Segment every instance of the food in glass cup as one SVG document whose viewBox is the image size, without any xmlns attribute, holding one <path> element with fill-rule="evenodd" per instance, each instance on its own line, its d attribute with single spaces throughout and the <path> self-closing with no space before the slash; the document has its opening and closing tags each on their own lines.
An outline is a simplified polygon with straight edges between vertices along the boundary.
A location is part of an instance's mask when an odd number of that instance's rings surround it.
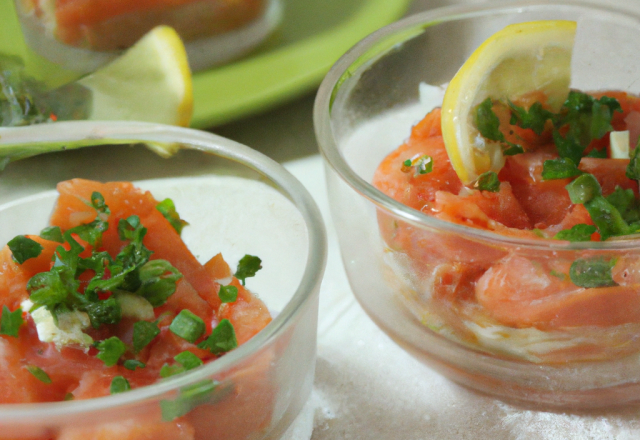
<svg viewBox="0 0 640 440">
<path fill-rule="evenodd" d="M 625 176 L 637 134 L 638 101 L 634 75 L 609 66 L 624 66 L 635 59 L 621 56 L 611 30 L 636 32 L 639 18 L 603 8 L 571 4 L 524 3 L 472 6 L 430 11 L 385 28 L 358 44 L 335 65 L 320 88 L 315 109 L 316 134 L 327 165 L 327 186 L 346 271 L 357 299 L 378 326 L 410 353 L 457 382 L 502 398 L 567 407 L 600 407 L 638 400 L 637 361 L 639 324 L 634 309 L 637 292 L 632 269 L 640 251 L 635 233 L 637 180 Z M 600 220 L 617 212 L 612 225 Z"/>
<path fill-rule="evenodd" d="M 64 149 L 92 145 L 89 149 L 23 159 L 7 165 L 0 178 L 0 237 L 11 245 L 3 251 L 2 269 L 19 278 L 28 286 L 9 291 L 30 300 L 15 300 L 0 317 L 0 327 L 18 327 L 18 338 L 8 334 L 0 335 L 1 342 L 20 351 L 17 360 L 13 349 L 5 352 L 12 372 L 30 386 L 16 387 L 12 375 L 4 375 L 3 385 L 24 391 L 30 403 L 0 403 L 0 438 L 25 439 L 111 438 L 117 435 L 133 438 L 204 439 L 212 435 L 231 439 L 268 438 L 284 432 L 305 403 L 311 388 L 315 350 L 316 297 L 308 304 L 305 282 L 309 275 L 304 264 L 312 264 L 314 290 L 319 286 L 323 252 L 306 241 L 322 230 L 306 227 L 304 208 L 298 213 L 296 187 L 307 204 L 309 196 L 283 168 L 245 147 L 209 134 L 174 127 L 137 123 L 60 123 L 3 129 L 1 153 L 17 159 L 14 148 L 56 146 Z M 179 143 L 181 147 L 172 160 L 162 159 L 135 142 L 136 138 L 148 144 Z M 230 271 L 217 251 L 240 263 L 237 271 Z M 262 296 L 263 303 L 233 279 L 233 273 Z M 243 256 L 245 251 L 260 256 L 266 268 L 250 278 L 259 265 L 257 258 Z M 43 259 L 42 270 L 27 280 L 23 270 L 33 270 Z M 118 157 L 119 167 L 105 167 L 101 155 L 109 160 Z M 45 226 L 52 211 L 60 229 Z M 189 223 L 177 236 L 182 223 L 170 201 Z M 20 235 L 25 231 L 42 231 L 43 237 Z M 244 337 L 238 319 L 250 324 Z M 33 346 L 22 345 L 24 332 Z M 111 183 L 100 185 L 87 177 Z M 137 178 L 135 186 L 123 182 Z M 53 267 L 47 257 L 55 253 Z M 258 196 L 248 207 L 245 200 Z M 18 176 L 29 176 L 26 183 Z"/>
<path fill-rule="evenodd" d="M 110 53 L 116 53 L 130 47 L 155 26 L 166 25 L 174 28 L 186 43 L 192 67 L 198 70 L 226 60 L 247 51 L 265 39 L 279 21 L 280 11 L 279 0 L 147 0 L 134 2 L 123 0 L 16 0 L 18 12 L 27 40 L 36 51 L 73 69 L 73 59 L 84 64 L 92 52 L 95 56 L 93 62 L 97 64 L 107 59 Z M 65 51 L 65 47 L 81 49 L 85 51 Z M 45 48 L 55 51 L 48 54 L 41 50 Z"/>
</svg>

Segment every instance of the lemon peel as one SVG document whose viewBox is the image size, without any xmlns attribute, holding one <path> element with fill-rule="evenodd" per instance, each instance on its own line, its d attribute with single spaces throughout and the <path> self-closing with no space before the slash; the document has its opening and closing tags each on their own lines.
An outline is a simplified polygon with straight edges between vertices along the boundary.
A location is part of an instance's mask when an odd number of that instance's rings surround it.
<svg viewBox="0 0 640 440">
<path fill-rule="evenodd" d="M 472 185 L 482 173 L 489 171 L 498 172 L 505 163 L 500 143 L 484 139 L 475 126 L 474 109 L 488 97 L 500 100 L 511 99 L 535 91 L 543 91 L 548 98 L 548 105 L 557 110 L 568 96 L 571 73 L 571 59 L 576 29 L 576 22 L 561 20 L 547 20 L 512 24 L 495 33 L 476 49 L 458 71 L 447 87 L 442 106 L 442 133 L 451 164 L 464 185 Z"/>
</svg>

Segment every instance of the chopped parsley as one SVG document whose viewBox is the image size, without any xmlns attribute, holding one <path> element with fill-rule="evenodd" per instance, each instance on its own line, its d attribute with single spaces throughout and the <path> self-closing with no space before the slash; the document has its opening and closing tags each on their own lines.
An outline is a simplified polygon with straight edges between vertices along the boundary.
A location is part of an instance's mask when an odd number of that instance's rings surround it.
<svg viewBox="0 0 640 440">
<path fill-rule="evenodd" d="M 40 233 L 40 237 L 47 240 L 54 241 L 60 243 L 64 243 L 63 235 L 60 226 L 51 226 L 43 229 Z"/>
<path fill-rule="evenodd" d="M 7 244 L 12 253 L 13 258 L 18 264 L 22 264 L 26 261 L 32 258 L 37 258 L 41 253 L 44 247 L 39 243 L 23 235 L 18 235 L 8 242 Z"/>
<path fill-rule="evenodd" d="M 183 228 L 189 224 L 185 220 L 181 219 L 175 207 L 174 203 L 171 199 L 167 198 L 157 204 L 156 208 L 169 222 L 179 235 L 181 233 Z"/>
<path fill-rule="evenodd" d="M 0 317 L 0 335 L 5 335 L 9 336 L 18 337 L 19 330 L 24 322 L 22 315 L 22 310 L 19 306 L 15 311 L 11 312 L 8 307 L 9 306 L 4 305 L 2 309 L 2 313 Z"/>
<path fill-rule="evenodd" d="M 99 352 L 96 357 L 102 360 L 108 368 L 109 367 L 117 364 L 120 358 L 127 350 L 126 346 L 117 336 L 113 336 L 105 340 L 97 342 L 95 345 Z"/>
<path fill-rule="evenodd" d="M 495 192 L 499 192 L 500 188 L 500 182 L 496 173 L 492 171 L 487 171 L 479 176 L 476 184 L 478 190 L 484 191 Z"/>
<path fill-rule="evenodd" d="M 243 286 L 245 285 L 245 280 L 246 278 L 255 276 L 258 271 L 262 268 L 261 264 L 261 260 L 258 256 L 246 255 L 241 258 L 238 264 L 237 270 L 234 275 L 238 280 L 240 280 Z"/>
<path fill-rule="evenodd" d="M 584 172 L 580 171 L 572 159 L 562 157 L 558 159 L 546 160 L 543 165 L 543 170 L 541 174 L 543 180 L 563 179 L 581 175 Z"/>
<path fill-rule="evenodd" d="M 115 376 L 112 380 L 110 387 L 110 394 L 116 394 L 128 391 L 132 388 L 127 380 L 127 379 L 122 376 Z"/>
</svg>

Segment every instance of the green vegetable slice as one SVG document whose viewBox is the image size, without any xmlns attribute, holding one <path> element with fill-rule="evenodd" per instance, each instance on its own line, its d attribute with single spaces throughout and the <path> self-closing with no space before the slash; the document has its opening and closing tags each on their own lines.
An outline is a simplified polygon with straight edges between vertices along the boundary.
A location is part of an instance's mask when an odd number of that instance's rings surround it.
<svg viewBox="0 0 640 440">
<path fill-rule="evenodd" d="M 42 382 L 46 384 L 50 384 L 53 382 L 52 381 L 49 375 L 44 371 L 40 368 L 34 365 L 28 365 L 26 368 L 32 375 Z"/>
<path fill-rule="evenodd" d="M 132 388 L 127 380 L 127 379 L 122 376 L 115 376 L 112 380 L 110 387 L 110 394 L 116 394 L 128 391 Z"/>
<path fill-rule="evenodd" d="M 140 321 L 136 321 L 133 326 L 133 344 L 134 352 L 138 353 L 160 334 L 160 330 L 156 322 Z"/>
<path fill-rule="evenodd" d="M 224 286 L 221 285 L 219 290 L 218 295 L 222 303 L 231 303 L 237 301 L 238 292 L 238 288 L 234 286 L 230 285 Z"/>
<path fill-rule="evenodd" d="M 558 232 L 553 238 L 560 240 L 565 240 L 573 242 L 582 242 L 591 240 L 591 235 L 597 231 L 596 227 L 592 225 L 582 224 L 576 224 L 572 228 Z"/>
<path fill-rule="evenodd" d="M 203 341 L 198 346 L 198 348 L 210 350 L 209 351 L 214 354 L 222 354 L 232 350 L 238 346 L 235 330 L 231 322 L 227 319 L 222 319 L 213 330 L 209 337 Z"/>
<path fill-rule="evenodd" d="M 571 281 L 576 285 L 581 287 L 590 288 L 605 287 L 617 285 L 612 278 L 612 269 L 615 264 L 616 258 L 608 260 L 602 257 L 593 257 L 591 258 L 579 259 L 572 263 L 569 273 Z"/>
<path fill-rule="evenodd" d="M 169 327 L 170 330 L 175 334 L 181 337 L 189 342 L 193 343 L 203 335 L 206 327 L 204 321 L 199 317 L 187 309 L 184 309 L 175 317 Z"/>
</svg>

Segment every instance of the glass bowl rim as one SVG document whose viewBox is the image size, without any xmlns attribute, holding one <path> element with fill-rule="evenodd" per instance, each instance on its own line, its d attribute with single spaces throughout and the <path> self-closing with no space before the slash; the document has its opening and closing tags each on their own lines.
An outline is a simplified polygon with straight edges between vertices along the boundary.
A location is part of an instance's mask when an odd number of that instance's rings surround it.
<svg viewBox="0 0 640 440">
<path fill-rule="evenodd" d="M 411 208 L 385 194 L 359 176 L 349 165 L 342 155 L 334 138 L 331 125 L 333 96 L 342 85 L 345 75 L 351 76 L 350 67 L 357 65 L 356 73 L 361 74 L 382 55 L 394 49 L 386 45 L 381 45 L 382 50 L 369 57 L 361 66 L 356 64 L 382 41 L 393 35 L 401 35 L 405 32 L 406 39 L 396 43 L 401 44 L 418 35 L 407 31 L 421 26 L 424 28 L 446 22 L 485 16 L 496 13 L 515 13 L 566 8 L 614 14 L 640 22 L 640 13 L 635 12 L 611 5 L 605 5 L 589 0 L 562 0 L 551 2 L 540 0 L 499 0 L 494 2 L 469 5 L 456 5 L 437 8 L 415 14 L 384 27 L 364 38 L 343 55 L 332 67 L 319 87 L 314 104 L 314 125 L 320 152 L 326 163 L 353 189 L 380 209 L 389 213 L 415 227 L 422 228 L 426 227 L 442 232 L 454 233 L 467 238 L 507 246 L 516 246 L 533 250 L 560 251 L 595 250 L 599 251 L 636 249 L 640 244 L 640 234 L 599 242 L 569 242 L 544 238 L 526 238 L 514 237 L 438 219 Z"/>
<path fill-rule="evenodd" d="M 22 127 L 0 128 L 0 145 L 21 143 L 40 144 L 77 141 L 90 144 L 103 145 L 112 143 L 123 144 L 138 144 L 145 141 L 180 143 L 182 148 L 210 153 L 236 162 L 259 173 L 294 205 L 303 218 L 307 232 L 308 240 L 307 263 L 298 287 L 283 309 L 265 328 L 245 343 L 218 359 L 208 363 L 193 371 L 160 381 L 154 384 L 110 396 L 76 401 L 14 404 L 0 404 L 0 422 L 36 421 L 45 418 L 67 417 L 127 406 L 132 406 L 209 378 L 214 375 L 228 371 L 256 353 L 264 346 L 276 340 L 295 320 L 319 292 L 327 257 L 327 242 L 325 228 L 319 208 L 306 188 L 283 166 L 265 155 L 247 146 L 215 134 L 199 130 L 144 122 L 114 121 L 71 121 Z"/>
</svg>

